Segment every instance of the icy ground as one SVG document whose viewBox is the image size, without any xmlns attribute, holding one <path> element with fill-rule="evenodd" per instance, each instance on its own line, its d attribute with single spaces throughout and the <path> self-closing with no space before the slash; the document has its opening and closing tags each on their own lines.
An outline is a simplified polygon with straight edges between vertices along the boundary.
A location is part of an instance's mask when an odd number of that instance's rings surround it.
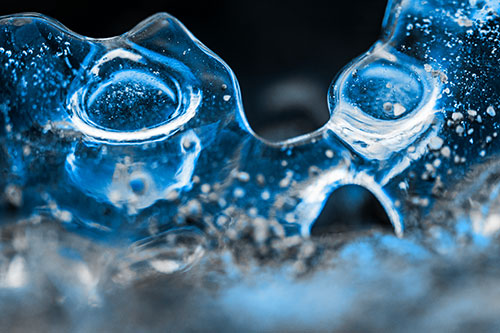
<svg viewBox="0 0 500 333">
<path fill-rule="evenodd" d="M 284 238 L 280 225 L 269 226 L 258 220 L 239 223 L 225 233 L 213 233 L 205 238 L 189 230 L 167 233 L 157 238 L 127 247 L 117 244 L 111 247 L 67 231 L 55 223 L 38 218 L 1 228 L 0 285 L 0 326 L 4 332 L 72 332 L 259 331 L 392 331 L 411 332 L 434 331 L 497 331 L 500 327 L 500 261 L 499 242 L 493 237 L 483 237 L 462 226 L 452 231 L 449 227 L 435 225 L 401 239 L 382 229 L 338 233 L 305 239 L 295 237 Z"/>
</svg>

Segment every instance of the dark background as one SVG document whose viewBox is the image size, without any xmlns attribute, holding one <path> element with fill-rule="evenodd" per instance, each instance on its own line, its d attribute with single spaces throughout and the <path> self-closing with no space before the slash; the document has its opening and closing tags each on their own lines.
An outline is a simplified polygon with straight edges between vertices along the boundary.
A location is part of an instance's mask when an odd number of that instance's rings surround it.
<svg viewBox="0 0 500 333">
<path fill-rule="evenodd" d="M 228 63 L 236 74 L 241 86 L 245 109 L 251 125 L 259 134 L 271 139 L 282 139 L 316 129 L 328 120 L 326 97 L 328 87 L 338 72 L 354 58 L 366 51 L 378 38 L 387 0 L 375 0 L 327 1 L 323 0 L 253 1 L 154 1 L 114 2 L 74 0 L 59 1 L 51 0 L 26 1 L 18 0 L 0 1 L 0 15 L 31 11 L 38 12 L 52 17 L 76 32 L 91 37 L 109 37 L 122 34 L 152 14 L 162 11 L 172 14 L 187 26 L 195 36 Z"/>
</svg>

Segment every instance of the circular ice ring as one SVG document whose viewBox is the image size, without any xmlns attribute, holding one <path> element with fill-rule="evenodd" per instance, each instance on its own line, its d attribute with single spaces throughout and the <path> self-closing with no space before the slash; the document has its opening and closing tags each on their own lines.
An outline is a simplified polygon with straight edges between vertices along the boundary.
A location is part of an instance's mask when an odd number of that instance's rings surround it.
<svg viewBox="0 0 500 333">
<path fill-rule="evenodd" d="M 164 57 L 166 61 L 161 63 L 162 68 L 168 70 L 167 76 L 160 78 L 142 69 L 132 69 L 118 70 L 108 75 L 114 79 L 107 79 L 102 82 L 97 82 L 97 78 L 103 65 L 117 58 L 131 61 L 140 67 L 144 67 L 146 60 L 143 56 L 124 49 L 119 49 L 109 52 L 95 63 L 89 72 L 86 82 L 70 95 L 68 102 L 70 110 L 70 116 L 73 126 L 87 137 L 95 141 L 101 141 L 111 144 L 140 144 L 146 142 L 162 140 L 177 132 L 181 127 L 194 117 L 202 99 L 201 92 L 195 85 L 196 81 L 187 66 L 174 59 Z M 175 110 L 164 120 L 153 125 L 138 129 L 121 130 L 100 124 L 93 120 L 89 113 L 89 103 L 92 104 L 95 100 L 109 85 L 118 83 L 122 80 L 130 81 L 137 79 L 136 83 L 153 87 L 169 96 L 171 100 L 177 103 Z"/>
<path fill-rule="evenodd" d="M 351 147 L 355 151 L 368 159 L 379 160 L 386 160 L 394 153 L 405 149 L 413 144 L 431 128 L 437 112 L 436 104 L 441 86 L 416 60 L 392 50 L 393 54 L 380 47 L 375 49 L 371 55 L 362 59 L 343 73 L 336 86 L 340 92 L 345 87 L 348 80 L 355 72 L 356 67 L 362 68 L 379 59 L 384 59 L 403 67 L 402 71 L 413 74 L 420 85 L 422 93 L 414 107 L 401 115 L 392 119 L 381 119 L 353 105 L 351 100 L 344 98 L 342 94 L 335 95 L 334 106 L 331 110 L 331 116 L 327 126 Z"/>
</svg>

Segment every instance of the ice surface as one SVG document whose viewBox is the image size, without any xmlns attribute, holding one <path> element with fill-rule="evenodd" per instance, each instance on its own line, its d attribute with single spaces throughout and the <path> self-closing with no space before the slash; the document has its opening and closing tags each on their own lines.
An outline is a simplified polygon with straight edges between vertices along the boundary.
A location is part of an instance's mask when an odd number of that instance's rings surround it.
<svg viewBox="0 0 500 333">
<path fill-rule="evenodd" d="M 4 126 L 1 138 L 5 153 L 2 168 L 6 176 L 2 186 L 20 198 L 5 200 L 16 207 L 16 215 L 25 217 L 42 213 L 64 222 L 69 228 L 79 228 L 107 237 L 141 239 L 195 221 L 198 229 L 222 228 L 249 218 L 257 218 L 286 225 L 286 232 L 307 234 L 330 192 L 338 186 L 354 181 L 353 167 L 361 161 L 327 128 L 312 134 L 282 143 L 264 142 L 252 132 L 243 113 L 238 85 L 232 72 L 222 61 L 199 42 L 175 19 L 166 14 L 159 14 L 147 20 L 128 33 L 119 37 L 101 40 L 86 38 L 72 33 L 58 23 L 38 15 L 26 14 L 2 18 L 2 105 Z"/>
<path fill-rule="evenodd" d="M 433 223 L 444 205 L 453 205 L 458 193 L 473 182 L 485 189 L 485 181 L 496 183 L 497 172 L 495 167 L 500 147 L 497 139 L 499 122 L 495 111 L 500 105 L 500 73 L 498 69 L 500 38 L 500 6 L 497 1 L 391 1 L 386 15 L 384 37 L 367 53 L 354 62 L 340 77 L 330 91 L 331 119 L 328 126 L 368 163 L 363 169 L 389 199 L 386 206 L 393 221 L 400 220 L 407 230 L 420 227 L 431 213 Z M 471 203 L 470 211 L 489 210 L 489 203 L 496 194 L 490 198 Z M 489 223 L 476 216 L 469 219 L 475 225 Z M 479 188 L 469 190 L 468 195 L 473 195 Z M 493 234 L 499 229 L 490 225 L 494 229 Z"/>
<path fill-rule="evenodd" d="M 354 184 L 363 186 L 375 194 L 386 210 L 397 234 L 416 226 L 433 210 L 439 200 L 450 201 L 465 177 L 484 177 L 484 166 L 496 162 L 498 149 L 496 111 L 499 107 L 498 57 L 498 6 L 495 2 L 443 1 L 423 2 L 393 1 L 388 8 L 383 38 L 341 74 L 329 91 L 331 119 L 321 130 L 280 143 L 265 142 L 253 133 L 244 116 L 237 82 L 229 67 L 192 36 L 177 20 L 166 14 L 153 16 L 123 36 L 99 40 L 78 36 L 56 22 L 39 15 L 27 14 L 1 18 L 1 59 L 2 160 L 4 200 L 17 208 L 16 215 L 27 216 L 42 211 L 74 227 L 137 239 L 184 224 L 186 220 L 198 220 L 203 227 L 221 227 L 242 219 L 259 217 L 285 225 L 287 232 L 307 235 L 330 193 L 340 186 Z"/>
</svg>

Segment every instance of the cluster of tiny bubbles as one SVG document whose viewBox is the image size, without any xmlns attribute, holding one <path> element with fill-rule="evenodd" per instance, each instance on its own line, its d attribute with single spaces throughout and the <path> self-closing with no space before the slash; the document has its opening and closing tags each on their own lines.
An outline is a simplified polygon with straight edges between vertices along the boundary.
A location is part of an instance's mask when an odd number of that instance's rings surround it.
<svg viewBox="0 0 500 333">
<path fill-rule="evenodd" d="M 172 58 L 164 57 L 163 62 L 158 62 L 153 59 L 148 58 L 148 53 L 139 53 L 132 49 L 118 48 L 107 52 L 88 69 L 83 82 L 78 81 L 74 84 L 77 88 L 69 97 L 68 103 L 73 124 L 92 140 L 101 141 L 111 144 L 120 144 L 141 143 L 164 139 L 177 131 L 194 116 L 201 100 L 201 92 L 196 86 L 196 80 L 189 69 L 182 63 Z"/>
</svg>

